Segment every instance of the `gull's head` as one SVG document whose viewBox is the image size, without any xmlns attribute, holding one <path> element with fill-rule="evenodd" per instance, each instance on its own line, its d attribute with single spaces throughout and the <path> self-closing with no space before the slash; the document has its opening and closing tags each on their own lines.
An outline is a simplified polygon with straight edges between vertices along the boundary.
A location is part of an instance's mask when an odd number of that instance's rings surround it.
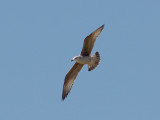
<svg viewBox="0 0 160 120">
<path fill-rule="evenodd" d="M 76 61 L 76 62 L 81 58 L 78 56 L 74 56 L 76 57 L 73 57 L 71 61 Z"/>
</svg>

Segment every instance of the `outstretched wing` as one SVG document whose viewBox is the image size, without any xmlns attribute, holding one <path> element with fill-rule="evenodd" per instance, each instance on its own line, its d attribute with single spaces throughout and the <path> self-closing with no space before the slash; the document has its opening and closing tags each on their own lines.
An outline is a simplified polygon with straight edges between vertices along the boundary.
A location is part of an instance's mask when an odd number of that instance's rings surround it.
<svg viewBox="0 0 160 120">
<path fill-rule="evenodd" d="M 96 40 L 96 39 L 103 29 L 104 27 L 104 25 L 103 25 L 100 27 L 89 35 L 89 36 L 86 37 L 84 41 L 83 46 L 81 53 L 82 56 L 86 56 L 90 55 L 91 52 L 93 48 L 94 44 Z"/>
<path fill-rule="evenodd" d="M 75 79 L 76 79 L 77 76 L 80 71 L 84 65 L 85 64 L 80 64 L 76 62 L 74 65 L 67 74 L 65 78 L 63 87 L 62 100 L 64 100 L 67 96 L 71 89 Z"/>
</svg>

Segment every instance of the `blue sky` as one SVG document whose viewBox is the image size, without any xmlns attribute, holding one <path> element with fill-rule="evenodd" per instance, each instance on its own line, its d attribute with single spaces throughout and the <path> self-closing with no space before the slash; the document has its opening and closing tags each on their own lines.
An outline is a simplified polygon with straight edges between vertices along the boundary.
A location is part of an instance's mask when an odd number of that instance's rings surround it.
<svg viewBox="0 0 160 120">
<path fill-rule="evenodd" d="M 63 0 L 56 1 L 52 0 L 29 0 L 25 1 L 19 0 L 1 0 L 0 3 L 0 119 L 3 120 L 79 120 L 95 120 L 99 119 L 104 120 L 160 120 L 160 43 L 160 6 L 160 1 L 156 0 L 136 0 L 132 1 L 128 0 L 82 0 L 78 1 L 72 0 L 69 1 Z M 86 65 L 78 76 L 70 93 L 65 101 L 61 100 L 64 77 L 74 63 L 69 60 L 80 53 L 83 43 L 84 38 L 103 24 L 105 24 L 104 29 L 96 42 L 92 54 L 99 50 L 101 57 L 101 62 L 95 70 L 88 72 Z"/>
</svg>

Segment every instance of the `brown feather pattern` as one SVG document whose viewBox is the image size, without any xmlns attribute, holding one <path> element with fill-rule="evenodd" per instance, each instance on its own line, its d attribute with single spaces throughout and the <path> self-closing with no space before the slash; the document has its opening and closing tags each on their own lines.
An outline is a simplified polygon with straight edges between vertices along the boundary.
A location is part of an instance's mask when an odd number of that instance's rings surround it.
<svg viewBox="0 0 160 120">
<path fill-rule="evenodd" d="M 77 76 L 81 69 L 83 68 L 84 64 L 81 64 L 76 62 L 72 68 L 70 70 L 65 77 L 64 82 L 62 96 L 62 100 L 64 100 L 67 96 L 71 89 L 75 79 L 76 79 Z M 103 30 L 104 26 L 103 24 L 101 27 L 100 27 L 89 35 L 89 36 L 86 37 L 84 41 L 83 46 L 81 53 L 82 56 L 90 56 L 92 50 L 97 37 L 98 37 L 102 30 Z M 96 53 L 98 58 L 95 64 L 92 66 L 91 67 L 89 70 L 89 71 L 93 69 L 98 65 L 100 58 L 99 53 Z"/>
<path fill-rule="evenodd" d="M 83 46 L 81 53 L 82 56 L 89 56 L 90 55 L 92 50 L 97 37 L 98 37 L 102 30 L 103 30 L 104 26 L 103 24 L 101 27 L 100 27 L 92 33 L 85 38 Z"/>
<path fill-rule="evenodd" d="M 70 91 L 74 82 L 74 81 L 76 78 L 78 74 L 84 65 L 85 64 L 80 64 L 76 62 L 74 65 L 67 74 L 65 78 L 63 87 L 62 100 L 64 100 Z"/>
</svg>

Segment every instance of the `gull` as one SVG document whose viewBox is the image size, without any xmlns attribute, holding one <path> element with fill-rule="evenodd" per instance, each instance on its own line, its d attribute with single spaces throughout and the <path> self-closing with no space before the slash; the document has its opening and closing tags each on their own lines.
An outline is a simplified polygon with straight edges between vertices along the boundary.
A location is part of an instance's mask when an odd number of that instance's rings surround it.
<svg viewBox="0 0 160 120">
<path fill-rule="evenodd" d="M 98 37 L 102 30 L 103 30 L 104 26 L 103 24 L 101 27 L 100 27 L 89 35 L 84 39 L 83 47 L 80 55 L 73 57 L 71 61 L 75 61 L 76 62 L 70 70 L 66 75 L 64 81 L 62 96 L 62 100 L 64 100 L 67 96 L 71 89 L 75 79 L 76 79 L 76 78 L 78 74 L 85 64 L 89 65 L 88 66 L 88 71 L 90 71 L 97 67 L 98 63 L 99 65 L 100 60 L 100 56 L 99 52 L 97 52 L 93 55 L 91 57 L 91 52 L 92 50 L 97 37 Z"/>
</svg>

